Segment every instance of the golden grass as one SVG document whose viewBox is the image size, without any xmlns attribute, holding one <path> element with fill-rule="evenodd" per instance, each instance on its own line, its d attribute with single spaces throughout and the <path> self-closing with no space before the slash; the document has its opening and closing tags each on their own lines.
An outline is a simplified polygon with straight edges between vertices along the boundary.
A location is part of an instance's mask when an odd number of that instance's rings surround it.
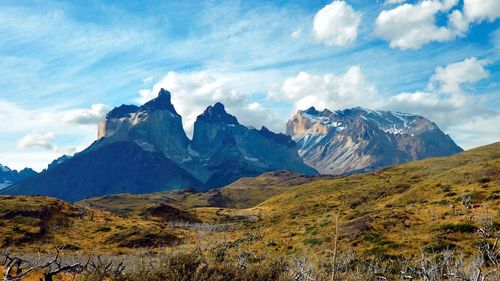
<svg viewBox="0 0 500 281">
<path fill-rule="evenodd" d="M 500 180 L 500 142 L 449 157 L 429 159 L 391 167 L 373 173 L 337 178 L 299 178 L 295 175 L 268 174 L 252 179 L 243 179 L 221 190 L 202 193 L 185 192 L 159 193 L 143 195 L 115 195 L 91 199 L 72 205 L 47 197 L 0 197 L 0 218 L 10 210 L 39 210 L 56 205 L 60 210 L 49 217 L 43 224 L 47 231 L 39 240 L 25 241 L 26 233 L 40 233 L 41 219 L 27 216 L 0 219 L 0 232 L 5 248 L 7 239 L 22 251 L 48 250 L 64 244 L 74 245 L 81 251 L 93 250 L 101 253 L 120 254 L 143 250 L 124 246 L 135 243 L 147 247 L 148 238 L 157 251 L 191 250 L 195 248 L 211 248 L 218 245 L 247 250 L 257 255 L 272 253 L 313 256 L 322 255 L 333 246 L 337 215 L 339 224 L 339 248 L 352 249 L 365 256 L 413 255 L 422 250 L 437 252 L 452 247 L 471 254 L 478 239 L 474 231 L 485 217 L 491 218 L 499 232 Z M 145 209 L 162 203 L 187 210 L 204 223 L 216 227 L 223 226 L 222 230 L 193 225 L 177 226 L 156 217 L 140 216 Z M 79 205 L 92 208 L 83 218 L 77 217 Z M 171 235 L 179 239 L 171 245 L 166 242 Z M 221 203 L 228 207 L 210 207 Z"/>
</svg>

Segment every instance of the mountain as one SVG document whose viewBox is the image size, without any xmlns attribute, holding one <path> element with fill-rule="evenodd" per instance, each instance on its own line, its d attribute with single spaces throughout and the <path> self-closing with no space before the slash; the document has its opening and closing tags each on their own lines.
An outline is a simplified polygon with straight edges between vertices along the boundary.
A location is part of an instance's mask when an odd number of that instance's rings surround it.
<svg viewBox="0 0 500 281">
<path fill-rule="evenodd" d="M 35 171 L 29 168 L 26 168 L 20 171 L 14 170 L 12 170 L 8 167 L 0 164 L 0 190 L 1 190 L 10 186 L 18 182 L 35 175 L 37 174 Z"/>
<path fill-rule="evenodd" d="M 189 158 L 188 148 L 189 140 L 184 131 L 182 125 L 182 118 L 176 111 L 171 102 L 171 93 L 161 88 L 159 92 L 158 97 L 150 101 L 139 107 L 132 105 L 123 105 L 112 110 L 107 114 L 106 119 L 99 124 L 98 135 L 98 142 L 89 149 L 94 149 L 114 142 L 123 141 L 130 141 L 134 142 L 146 151 L 161 152 L 167 157 L 176 162 L 182 162 Z"/>
<path fill-rule="evenodd" d="M 50 163 L 48 165 L 47 169 L 51 169 L 64 162 L 70 159 L 73 156 L 66 155 L 62 155 L 62 156 L 54 160 Z"/>
<path fill-rule="evenodd" d="M 54 167 L 4 190 L 3 193 L 13 195 L 22 195 L 41 194 L 72 202 L 93 196 L 120 193 L 148 193 L 167 189 L 172 187 L 201 186 L 200 182 L 178 167 L 161 153 L 145 151 L 133 142 L 116 142 L 77 154 L 72 158 Z"/>
<path fill-rule="evenodd" d="M 294 139 L 300 148 L 299 153 L 305 162 L 323 174 L 341 174 L 368 171 L 387 166 L 431 157 L 446 156 L 463 151 L 450 137 L 442 132 L 436 124 L 421 116 L 397 112 L 368 110 L 360 107 L 332 112 L 327 109 L 319 111 L 312 107 L 306 110 L 300 111 L 286 124 L 286 133 Z"/>
<path fill-rule="evenodd" d="M 81 152 L 69 159 L 65 158 L 57 160 L 46 170 L 34 177 L 3 190 L 0 194 L 24 195 L 37 194 L 51 196 L 69 201 L 77 201 L 88 197 L 122 193 L 146 193 L 164 191 L 182 188 L 190 188 L 200 191 L 221 187 L 244 177 L 253 176 L 276 170 L 288 170 L 309 175 L 317 175 L 316 171 L 305 164 L 299 156 L 296 144 L 289 136 L 274 133 L 263 127 L 259 130 L 239 124 L 236 118 L 226 112 L 221 102 L 209 107 L 196 119 L 193 140 L 188 139 L 182 125 L 182 118 L 171 104 L 171 93 L 161 88 L 157 97 L 141 106 L 125 105 L 114 108 L 98 126 L 98 140 Z"/>
<path fill-rule="evenodd" d="M 259 130 L 241 125 L 234 116 L 227 113 L 222 103 L 217 103 L 213 106 L 209 106 L 197 119 L 194 125 L 194 130 L 191 148 L 197 153 L 202 164 L 208 171 L 207 185 L 214 187 L 220 187 L 246 176 L 256 176 L 269 171 L 286 169 L 309 175 L 315 175 L 316 171 L 303 163 L 298 154 L 296 144 L 289 136 L 274 133 L 263 127 Z"/>
</svg>

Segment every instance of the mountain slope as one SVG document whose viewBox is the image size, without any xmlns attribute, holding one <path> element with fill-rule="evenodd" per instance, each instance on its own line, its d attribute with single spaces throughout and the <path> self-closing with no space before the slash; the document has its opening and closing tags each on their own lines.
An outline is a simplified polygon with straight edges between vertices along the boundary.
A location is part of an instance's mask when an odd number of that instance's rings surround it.
<svg viewBox="0 0 500 281">
<path fill-rule="evenodd" d="M 256 176 L 265 172 L 284 169 L 310 175 L 317 174 L 315 170 L 305 165 L 299 157 L 296 145 L 288 136 L 271 132 L 265 127 L 259 130 L 241 125 L 234 116 L 227 113 L 222 103 L 217 103 L 213 106 L 209 106 L 203 114 L 199 115 L 194 125 L 194 131 L 191 149 L 197 151 L 202 164 L 208 171 L 209 176 L 206 182 L 210 187 L 218 187 L 226 185 L 242 177 L 249 176 Z"/>
<path fill-rule="evenodd" d="M 86 149 L 72 158 L 56 159 L 49 169 L 30 179 L 4 190 L 3 194 L 22 195 L 41 194 L 71 201 L 76 201 L 92 196 L 100 196 L 121 193 L 149 193 L 184 188 L 200 190 L 222 187 L 243 177 L 256 176 L 266 172 L 281 170 L 288 170 L 310 175 L 318 174 L 315 170 L 303 163 L 298 154 L 296 143 L 288 136 L 271 132 L 265 128 L 258 130 L 239 124 L 236 118 L 226 112 L 223 105 L 219 103 L 209 107 L 198 118 L 195 124 L 195 133 L 192 141 L 187 138 L 182 126 L 182 118 L 176 111 L 171 102 L 171 94 L 162 88 L 157 97 L 141 106 L 123 105 L 113 109 L 99 125 L 98 140 Z"/>
<path fill-rule="evenodd" d="M 161 153 L 144 151 L 137 144 L 130 142 L 116 142 L 94 149 L 88 150 L 78 154 L 53 168 L 45 171 L 36 176 L 23 181 L 4 190 L 0 194 L 21 195 L 41 194 L 73 202 L 87 197 L 118 193 L 148 193 L 182 187 L 198 187 L 202 184 L 186 172 L 179 168 Z"/>
<path fill-rule="evenodd" d="M 53 248 L 68 243 L 82 249 L 82 253 L 95 249 L 108 254 L 120 253 L 133 245 L 150 248 L 159 253 L 171 241 L 177 241 L 173 249 L 180 252 L 195 248 L 206 249 L 206 255 L 213 255 L 216 249 L 225 249 L 228 255 L 245 253 L 258 258 L 274 253 L 280 256 L 302 257 L 324 260 L 331 259 L 326 250 L 338 249 L 339 257 L 346 257 L 352 250 L 361 261 L 370 258 L 393 265 L 415 256 L 420 257 L 421 252 L 438 254 L 452 249 L 469 257 L 484 240 L 479 235 L 478 228 L 487 229 L 493 235 L 500 235 L 500 142 L 447 157 L 433 158 L 397 165 L 370 173 L 339 177 L 305 177 L 285 172 L 274 173 L 255 178 L 246 178 L 218 191 L 236 207 L 249 207 L 257 202 L 246 202 L 243 198 L 266 200 L 259 205 L 242 209 L 203 207 L 195 201 L 206 202 L 208 193 L 182 192 L 111 196 L 86 200 L 78 206 L 43 197 L 0 197 L 0 242 L 18 245 L 36 250 Z M 26 237 L 39 237 L 40 232 L 44 234 L 36 245 L 27 243 Z M 170 224 L 179 219 L 202 223 Z M 119 216 L 91 208 L 110 210 Z M 87 210 L 80 218 L 80 210 Z M 91 209 L 81 209 L 81 204 Z M 339 237 L 336 244 L 335 233 Z"/>
<path fill-rule="evenodd" d="M 361 108 L 355 108 L 332 112 L 327 109 L 319 111 L 312 107 L 307 110 L 297 112 L 293 119 L 287 122 L 286 132 L 297 142 L 300 148 L 299 153 L 306 163 L 315 168 L 322 174 L 340 174 L 374 170 L 381 167 L 432 157 L 451 155 L 462 151 L 449 136 L 444 134 L 434 123 L 420 116 L 405 113 L 382 111 L 374 111 Z"/>
<path fill-rule="evenodd" d="M 8 167 L 4 166 L 0 164 L 0 190 L 1 190 L 18 182 L 35 175 L 37 174 L 35 171 L 29 168 L 26 168 L 20 171 L 14 170 L 12 170 Z"/>
</svg>

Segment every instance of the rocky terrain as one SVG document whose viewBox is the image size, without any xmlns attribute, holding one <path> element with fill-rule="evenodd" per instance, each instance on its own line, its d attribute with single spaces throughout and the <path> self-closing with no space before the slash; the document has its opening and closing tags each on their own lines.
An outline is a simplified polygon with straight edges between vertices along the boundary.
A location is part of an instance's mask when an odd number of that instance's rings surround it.
<svg viewBox="0 0 500 281">
<path fill-rule="evenodd" d="M 383 111 L 375 111 L 358 107 L 351 109 L 341 110 L 333 112 L 327 109 L 319 111 L 312 107 L 306 110 L 300 111 L 286 124 L 286 132 L 298 143 L 300 155 L 306 163 L 313 167 L 322 174 L 341 174 L 370 171 L 382 167 L 426 158 L 452 155 L 462 151 L 453 141 L 450 137 L 441 131 L 436 124 L 423 117 L 406 113 Z"/>
<path fill-rule="evenodd" d="M 288 172 L 275 172 L 252 178 L 245 178 L 218 190 L 205 192 L 182 191 L 135 195 L 125 194 L 94 198 L 73 204 L 51 198 L 38 196 L 0 196 L 0 244 L 5 249 L 16 249 L 8 253 L 11 257 L 19 254 L 27 260 L 37 260 L 41 253 L 52 259 L 55 249 L 65 246 L 60 265 L 75 264 L 75 259 L 85 265 L 89 258 L 101 257 L 104 265 L 125 263 L 126 271 L 94 271 L 92 266 L 83 271 L 77 271 L 75 275 L 88 275 L 86 280 L 215 280 L 252 280 L 331 280 L 333 267 L 341 280 L 477 280 L 498 280 L 499 249 L 497 242 L 500 232 L 500 142 L 451 156 L 434 158 L 396 165 L 370 173 L 345 176 L 308 177 Z M 428 272 L 433 272 L 434 279 L 426 279 Z M 5 263 L 0 255 L 0 271 Z M 449 276 L 463 276 L 454 279 Z M 221 200 L 212 200 L 216 196 Z"/>
<path fill-rule="evenodd" d="M 0 193 L 14 195 L 25 195 L 38 194 L 50 196 L 69 201 L 77 201 L 89 197 L 120 193 L 146 193 L 186 188 L 197 190 L 205 190 L 221 187 L 244 177 L 257 176 L 263 173 L 278 170 L 288 170 L 307 175 L 316 175 L 317 171 L 304 163 L 298 155 L 296 143 L 288 136 L 274 133 L 263 127 L 259 130 L 239 124 L 236 118 L 226 112 L 221 102 L 209 107 L 196 119 L 193 140 L 188 139 L 182 125 L 182 120 L 172 104 L 170 92 L 162 89 L 156 98 L 141 106 L 123 105 L 113 109 L 99 125 L 98 139 L 90 147 L 70 158 L 64 158 L 51 164 L 50 168 L 37 175 L 4 190 Z"/>
<path fill-rule="evenodd" d="M 29 168 L 25 168 L 25 169 L 19 171 L 15 170 L 12 170 L 8 167 L 0 164 L 0 190 L 1 190 L 10 186 L 16 183 L 34 175 L 37 174 L 35 171 Z"/>
</svg>

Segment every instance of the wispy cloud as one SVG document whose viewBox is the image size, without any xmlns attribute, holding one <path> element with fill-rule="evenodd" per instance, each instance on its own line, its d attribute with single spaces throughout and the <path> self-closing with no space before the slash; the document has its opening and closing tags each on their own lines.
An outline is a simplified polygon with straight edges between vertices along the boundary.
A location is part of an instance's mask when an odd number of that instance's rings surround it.
<svg viewBox="0 0 500 281">
<path fill-rule="evenodd" d="M 84 147 L 96 138 L 95 123 L 103 116 L 105 108 L 91 105 L 105 104 L 111 106 L 137 102 L 137 91 L 147 88 L 148 93 L 173 73 L 182 87 L 166 83 L 173 92 L 176 107 L 194 107 L 184 112 L 190 121 L 206 106 L 220 99 L 228 104 L 228 110 L 249 125 L 267 125 L 276 130 L 281 129 L 281 124 L 301 98 L 278 100 L 269 98 L 266 93 L 276 84 L 281 85 L 286 79 L 297 80 L 302 72 L 323 83 L 328 94 L 317 94 L 317 103 L 331 105 L 340 94 L 340 89 L 325 82 L 327 75 L 339 80 L 356 66 L 368 84 L 375 87 L 377 96 L 387 100 L 402 93 L 431 92 L 426 87 L 436 68 L 473 57 L 488 61 L 489 79 L 480 80 L 468 94 L 474 101 L 486 99 L 490 107 L 498 107 L 498 101 L 491 102 L 486 96 L 498 87 L 493 82 L 499 80 L 498 63 L 498 40 L 491 23 L 497 16 L 492 8 L 467 12 L 468 0 L 460 12 L 467 21 L 467 30 L 454 40 L 443 43 L 425 43 L 421 49 L 404 51 L 389 48 L 387 42 L 376 37 L 376 19 L 381 11 L 398 7 L 400 0 L 388 6 L 379 1 L 346 1 L 352 9 L 347 26 L 353 27 L 345 34 L 343 27 L 334 32 L 327 26 L 323 35 L 344 47 L 325 46 L 315 33 L 315 15 L 331 3 L 309 1 L 289 3 L 235 1 L 147 1 L 138 6 L 128 0 L 113 5 L 104 3 L 91 5 L 78 2 L 36 2 L 26 5 L 16 2 L 0 4 L 0 117 L 5 121 L 0 124 L 0 163 L 20 168 L 24 165 L 43 166 L 56 156 L 54 151 L 17 147 L 17 141 L 28 134 L 53 132 L 57 137 L 51 141 L 57 148 Z M 193 86 L 192 78 L 204 72 L 211 79 L 202 80 L 204 86 Z M 201 87 L 213 87 L 198 102 L 193 93 L 202 92 Z M 377 106 L 367 99 L 359 102 L 366 107 Z M 469 39 L 475 33 L 488 35 Z M 461 22 L 456 15 L 456 31 Z M 240 97 L 231 102 L 235 91 Z M 496 5 L 494 0 L 488 0 L 488 5 Z M 247 118 L 252 113 L 259 118 Z M 185 100 L 175 100 L 181 95 Z"/>
</svg>

